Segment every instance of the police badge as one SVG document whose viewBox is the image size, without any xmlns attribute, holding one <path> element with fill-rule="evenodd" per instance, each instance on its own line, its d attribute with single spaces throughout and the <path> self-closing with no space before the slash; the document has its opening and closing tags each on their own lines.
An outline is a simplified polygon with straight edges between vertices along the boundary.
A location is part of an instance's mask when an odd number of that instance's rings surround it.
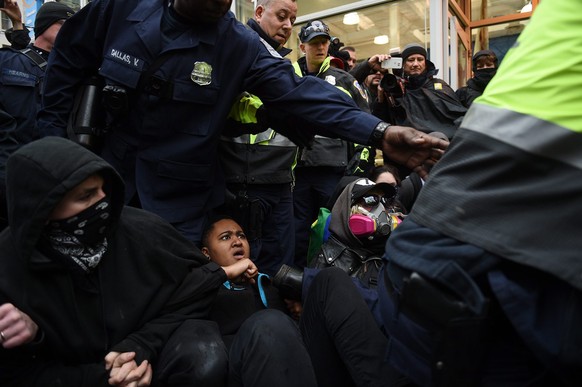
<svg viewBox="0 0 582 387">
<path fill-rule="evenodd" d="M 194 67 L 191 73 L 191 77 L 192 81 L 202 86 L 210 85 L 211 81 L 212 66 L 205 62 L 195 62 Z"/>
</svg>

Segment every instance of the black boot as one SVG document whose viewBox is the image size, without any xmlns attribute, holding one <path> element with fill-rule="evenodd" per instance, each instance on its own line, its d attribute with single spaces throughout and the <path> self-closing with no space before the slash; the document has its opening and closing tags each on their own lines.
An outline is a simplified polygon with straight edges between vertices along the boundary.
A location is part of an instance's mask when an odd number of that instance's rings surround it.
<svg viewBox="0 0 582 387">
<path fill-rule="evenodd" d="M 276 287 L 283 298 L 292 300 L 301 301 L 303 277 L 303 271 L 284 264 L 283 264 L 272 280 L 272 284 Z"/>
</svg>

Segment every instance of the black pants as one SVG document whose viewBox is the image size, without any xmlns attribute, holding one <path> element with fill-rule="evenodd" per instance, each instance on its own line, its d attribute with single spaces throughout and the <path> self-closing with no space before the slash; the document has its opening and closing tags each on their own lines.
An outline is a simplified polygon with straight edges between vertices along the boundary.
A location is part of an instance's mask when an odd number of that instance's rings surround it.
<svg viewBox="0 0 582 387">
<path fill-rule="evenodd" d="M 197 320 L 187 320 L 170 337 L 154 366 L 153 386 L 174 387 L 222 387 L 227 385 L 228 355 L 226 347 L 223 342 L 217 324 L 211 321 Z"/>
<path fill-rule="evenodd" d="M 267 309 L 255 313 L 245 321 L 237 333 L 230 350 L 229 377 L 229 386 L 262 387 L 316 387 L 317 385 L 314 372 L 309 355 L 303 343 L 301 335 L 294 321 L 280 311 L 272 309 Z"/>
<path fill-rule="evenodd" d="M 350 386 L 392 386 L 398 384 L 398 376 L 393 373 L 384 360 L 388 339 L 377 325 L 362 297 L 346 273 L 336 268 L 322 269 L 312 282 L 306 297 L 300 325 L 301 330 L 315 369 L 317 380 L 320 386 L 332 386 L 337 387 Z"/>
</svg>

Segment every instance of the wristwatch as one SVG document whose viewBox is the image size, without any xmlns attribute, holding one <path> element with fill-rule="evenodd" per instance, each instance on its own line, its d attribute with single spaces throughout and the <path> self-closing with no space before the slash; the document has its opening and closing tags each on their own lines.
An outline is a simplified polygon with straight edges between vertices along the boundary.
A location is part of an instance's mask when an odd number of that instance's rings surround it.
<svg viewBox="0 0 582 387">
<path fill-rule="evenodd" d="M 380 122 L 374 129 L 371 135 L 369 143 L 372 146 L 378 149 L 382 149 L 382 145 L 384 138 L 385 133 L 386 131 L 391 125 L 385 122 Z"/>
</svg>

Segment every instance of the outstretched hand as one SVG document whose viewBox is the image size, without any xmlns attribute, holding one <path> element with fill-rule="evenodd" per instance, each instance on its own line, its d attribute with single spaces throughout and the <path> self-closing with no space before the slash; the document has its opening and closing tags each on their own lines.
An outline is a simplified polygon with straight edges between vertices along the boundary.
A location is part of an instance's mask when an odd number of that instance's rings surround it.
<svg viewBox="0 0 582 387">
<path fill-rule="evenodd" d="M 410 127 L 392 125 L 388 128 L 384 134 L 384 140 L 382 146 L 382 150 L 385 156 L 393 161 L 403 165 L 419 174 L 420 178 L 426 178 L 431 167 L 441 158 L 449 144 L 449 142 L 440 138 L 434 137 Z"/>
</svg>

